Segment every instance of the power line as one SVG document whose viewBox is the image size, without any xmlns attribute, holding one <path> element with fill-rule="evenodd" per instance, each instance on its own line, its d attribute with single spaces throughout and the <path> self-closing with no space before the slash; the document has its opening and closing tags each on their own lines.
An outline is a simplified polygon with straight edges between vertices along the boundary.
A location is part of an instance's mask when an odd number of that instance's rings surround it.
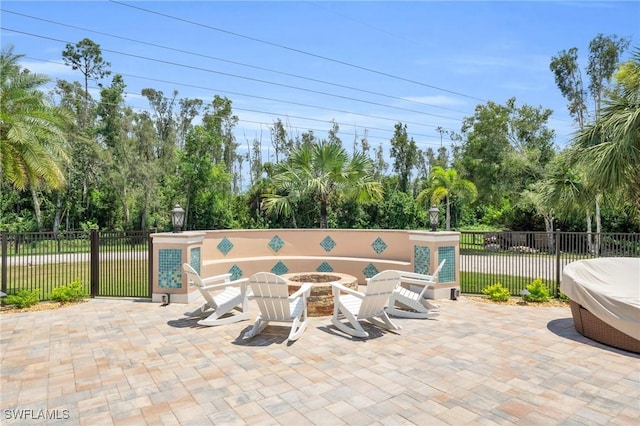
<svg viewBox="0 0 640 426">
<path fill-rule="evenodd" d="M 155 11 L 113 0 L 109 0 L 110 2 L 167 18 L 213 30 L 249 40 L 298 53 L 332 62 L 349 67 L 365 71 L 390 78 L 406 82 L 471 99 L 477 100 L 483 102 L 487 102 L 487 100 L 473 96 L 432 85 L 380 71 L 320 55 L 294 48 L 280 44 L 241 34 L 204 24 Z"/>
<path fill-rule="evenodd" d="M 464 114 L 470 115 L 472 113 L 438 105 L 435 105 L 398 96 L 372 91 L 338 83 L 312 78 L 259 66 L 239 62 L 185 50 L 143 41 L 85 28 L 59 22 L 4 9 L 0 9 L 2 12 L 9 13 L 28 18 L 57 25 L 93 33 L 123 40 L 163 49 L 227 63 L 287 76 L 347 89 L 403 101 Z"/>
<path fill-rule="evenodd" d="M 149 61 L 200 71 L 227 76 L 235 78 L 297 90 L 332 97 L 388 108 L 449 120 L 460 121 L 460 118 L 449 117 L 401 107 L 384 104 L 377 102 L 324 92 L 316 90 L 280 83 L 224 72 L 201 67 L 198 67 L 160 59 L 147 57 L 143 56 L 104 48 L 102 51 Z M 31 36 L 67 44 L 71 42 L 50 37 L 4 27 L 0 27 L 3 30 Z"/>
</svg>

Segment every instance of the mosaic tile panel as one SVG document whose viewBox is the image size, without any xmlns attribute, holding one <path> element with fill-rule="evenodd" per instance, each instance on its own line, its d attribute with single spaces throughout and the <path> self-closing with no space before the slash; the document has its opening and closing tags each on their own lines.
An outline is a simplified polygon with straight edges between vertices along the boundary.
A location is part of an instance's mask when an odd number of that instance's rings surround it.
<svg viewBox="0 0 640 426">
<path fill-rule="evenodd" d="M 289 270 L 283 262 L 279 261 L 271 270 L 271 272 L 277 275 L 281 275 L 286 274 Z"/>
<path fill-rule="evenodd" d="M 379 237 L 372 243 L 372 247 L 377 254 L 379 254 L 383 252 L 388 247 L 386 243 Z"/>
<path fill-rule="evenodd" d="M 277 253 L 284 245 L 284 241 L 278 236 L 277 235 L 272 238 L 268 244 L 269 247 Z"/>
<path fill-rule="evenodd" d="M 216 247 L 225 255 L 227 255 L 231 250 L 234 246 L 225 236 Z"/>
<path fill-rule="evenodd" d="M 240 267 L 239 268 L 237 264 L 234 264 L 229 270 L 228 272 L 232 274 L 231 276 L 231 280 L 235 280 L 241 278 L 243 274 L 243 272 Z"/>
<path fill-rule="evenodd" d="M 438 282 L 442 283 L 453 282 L 455 281 L 455 247 L 451 246 L 446 247 L 438 247 L 438 263 L 445 259 L 446 259 L 445 264 L 442 269 L 439 276 Z"/>
<path fill-rule="evenodd" d="M 182 288 L 182 249 L 160 249 L 158 255 L 158 284 L 160 288 Z"/>
<path fill-rule="evenodd" d="M 335 241 L 329 236 L 328 236 L 324 238 L 320 244 L 325 250 L 326 252 L 330 252 L 336 245 Z"/>
<path fill-rule="evenodd" d="M 378 269 L 371 263 L 364 268 L 363 273 L 366 278 L 370 278 L 374 276 L 379 273 Z"/>
<path fill-rule="evenodd" d="M 201 248 L 199 247 L 193 247 L 190 251 L 190 256 L 191 262 L 190 264 L 198 274 L 201 274 L 200 268 L 201 262 Z"/>
<path fill-rule="evenodd" d="M 316 269 L 317 272 L 334 272 L 334 269 L 326 262 L 324 262 L 320 264 Z"/>
<path fill-rule="evenodd" d="M 430 248 L 427 246 L 420 246 L 416 245 L 414 248 L 414 272 L 429 275 L 430 273 Z"/>
</svg>

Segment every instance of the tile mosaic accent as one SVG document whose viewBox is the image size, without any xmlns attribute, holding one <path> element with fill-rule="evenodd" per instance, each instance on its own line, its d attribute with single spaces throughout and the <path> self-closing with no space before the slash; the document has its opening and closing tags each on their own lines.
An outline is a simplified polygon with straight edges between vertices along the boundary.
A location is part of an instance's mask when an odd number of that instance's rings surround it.
<svg viewBox="0 0 640 426">
<path fill-rule="evenodd" d="M 182 249 L 160 249 L 158 255 L 158 284 L 160 288 L 182 288 Z"/>
<path fill-rule="evenodd" d="M 271 270 L 271 272 L 277 275 L 281 275 L 286 274 L 289 270 L 283 262 L 279 261 Z"/>
<path fill-rule="evenodd" d="M 234 246 L 225 236 L 216 247 L 225 255 L 227 255 L 231 250 Z"/>
<path fill-rule="evenodd" d="M 414 272 L 429 275 L 430 273 L 430 248 L 427 246 L 423 246 L 415 245 L 414 248 Z"/>
<path fill-rule="evenodd" d="M 241 278 L 243 274 L 243 272 L 240 267 L 239 268 L 237 264 L 234 264 L 229 270 L 228 272 L 232 274 L 231 276 L 231 280 L 235 280 Z"/>
<path fill-rule="evenodd" d="M 438 282 L 442 283 L 453 282 L 455 281 L 455 247 L 451 246 L 446 247 L 438 247 L 438 263 L 445 259 L 446 259 L 445 264 L 442 269 L 439 276 Z"/>
<path fill-rule="evenodd" d="M 269 247 L 277 253 L 284 245 L 285 244 L 283 240 L 278 236 L 277 235 L 272 238 L 268 244 Z"/>
<path fill-rule="evenodd" d="M 379 237 L 372 243 L 372 247 L 377 254 L 379 254 L 383 252 L 388 247 L 386 243 Z"/>
<path fill-rule="evenodd" d="M 201 263 L 201 248 L 199 247 L 193 247 L 190 251 L 190 257 L 191 261 L 190 264 L 199 275 L 201 273 L 200 269 Z"/>
<path fill-rule="evenodd" d="M 324 238 L 320 244 L 325 250 L 326 252 L 330 252 L 336 245 L 335 241 L 329 236 L 328 236 Z"/>
<path fill-rule="evenodd" d="M 378 269 L 371 263 L 364 268 L 363 273 L 366 278 L 370 278 L 374 276 L 379 273 Z"/>
<path fill-rule="evenodd" d="M 317 272 L 334 272 L 334 269 L 326 262 L 324 262 L 320 264 L 316 269 Z"/>
</svg>

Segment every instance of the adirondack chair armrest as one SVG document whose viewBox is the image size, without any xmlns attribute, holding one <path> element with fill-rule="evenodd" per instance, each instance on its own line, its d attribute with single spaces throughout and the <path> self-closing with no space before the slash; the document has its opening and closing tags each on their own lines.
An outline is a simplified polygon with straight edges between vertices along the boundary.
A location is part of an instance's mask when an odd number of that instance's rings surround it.
<svg viewBox="0 0 640 426">
<path fill-rule="evenodd" d="M 244 278 L 236 280 L 227 282 L 224 283 L 211 285 L 202 287 L 203 290 L 213 290 L 220 289 L 232 286 L 239 286 L 247 288 L 246 287 L 247 281 L 248 283 L 248 278 Z"/>
<path fill-rule="evenodd" d="M 290 295 L 288 299 L 292 301 L 304 294 L 306 296 L 304 297 L 309 297 L 312 286 L 312 283 L 305 283 L 301 285 L 301 286 L 298 290 L 291 295 Z"/>
<path fill-rule="evenodd" d="M 340 291 L 342 291 L 346 293 L 360 298 L 364 298 L 365 294 L 347 287 L 337 282 L 332 282 L 331 285 L 332 286 L 334 290 L 334 295 L 336 289 Z"/>
<path fill-rule="evenodd" d="M 204 285 L 205 284 L 206 285 L 212 282 L 218 281 L 222 281 L 227 282 L 231 281 L 231 273 L 227 273 L 223 274 L 217 275 L 201 279 Z"/>
</svg>

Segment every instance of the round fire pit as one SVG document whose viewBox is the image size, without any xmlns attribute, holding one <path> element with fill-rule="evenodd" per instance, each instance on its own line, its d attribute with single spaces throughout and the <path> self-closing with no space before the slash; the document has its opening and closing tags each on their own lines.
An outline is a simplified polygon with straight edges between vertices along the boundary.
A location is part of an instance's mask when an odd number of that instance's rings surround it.
<svg viewBox="0 0 640 426">
<path fill-rule="evenodd" d="M 303 273 L 293 273 L 281 275 L 288 281 L 289 294 L 292 294 L 299 289 L 303 283 L 312 283 L 312 287 L 310 296 L 307 300 L 307 306 L 308 316 L 312 317 L 327 316 L 332 315 L 334 307 L 331 282 L 337 282 L 351 289 L 358 290 L 358 281 L 356 277 L 347 274 L 335 273 L 318 273 L 307 272 Z"/>
</svg>

